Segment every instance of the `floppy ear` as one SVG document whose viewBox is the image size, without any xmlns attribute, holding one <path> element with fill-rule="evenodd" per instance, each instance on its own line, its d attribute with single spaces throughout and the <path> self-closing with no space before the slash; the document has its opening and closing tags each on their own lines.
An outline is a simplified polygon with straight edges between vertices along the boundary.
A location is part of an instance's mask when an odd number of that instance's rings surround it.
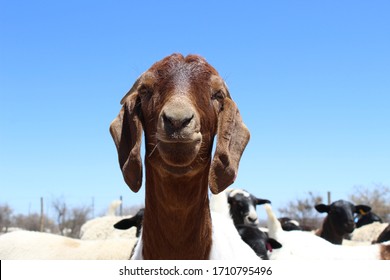
<svg viewBox="0 0 390 280">
<path fill-rule="evenodd" d="M 234 101 L 229 98 L 225 98 L 222 111 L 218 114 L 218 126 L 216 150 L 211 165 L 209 173 L 209 182 L 211 191 L 214 195 L 224 190 L 233 183 L 237 175 L 240 158 L 249 140 L 250 136 L 249 131 L 242 121 L 239 111 Z"/>
<path fill-rule="evenodd" d="M 114 228 L 117 229 L 123 230 L 130 229 L 132 227 L 137 225 L 137 221 L 135 215 L 134 217 L 123 219 L 114 224 Z"/>
<path fill-rule="evenodd" d="M 138 94 L 136 91 L 138 80 L 126 96 L 122 99 L 121 103 L 123 106 L 119 114 L 110 125 L 110 132 L 116 145 L 120 167 L 125 181 L 131 190 L 138 193 L 142 183 L 142 163 L 140 151 L 142 136 L 142 124 L 139 118 L 139 101 Z"/>
<path fill-rule="evenodd" d="M 276 239 L 270 238 L 267 241 L 267 242 L 266 246 L 267 250 L 272 252 L 272 249 L 277 249 L 282 248 L 282 244 L 275 240 Z"/>
<path fill-rule="evenodd" d="M 315 204 L 315 209 L 320 213 L 328 213 L 330 211 L 330 207 L 329 205 L 321 204 L 317 204 L 316 206 Z"/>
</svg>

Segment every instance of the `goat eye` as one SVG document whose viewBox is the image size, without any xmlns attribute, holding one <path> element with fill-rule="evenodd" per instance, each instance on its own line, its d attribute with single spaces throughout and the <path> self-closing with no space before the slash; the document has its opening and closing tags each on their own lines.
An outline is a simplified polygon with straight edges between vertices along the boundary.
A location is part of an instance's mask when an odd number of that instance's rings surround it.
<svg viewBox="0 0 390 280">
<path fill-rule="evenodd" d="M 217 90 L 219 91 L 214 92 L 211 98 L 213 100 L 219 100 L 219 101 L 224 99 L 225 96 L 222 90 Z"/>
<path fill-rule="evenodd" d="M 152 91 L 150 88 L 143 86 L 138 89 L 140 90 L 138 90 L 140 95 L 149 95 L 153 92 Z"/>
</svg>

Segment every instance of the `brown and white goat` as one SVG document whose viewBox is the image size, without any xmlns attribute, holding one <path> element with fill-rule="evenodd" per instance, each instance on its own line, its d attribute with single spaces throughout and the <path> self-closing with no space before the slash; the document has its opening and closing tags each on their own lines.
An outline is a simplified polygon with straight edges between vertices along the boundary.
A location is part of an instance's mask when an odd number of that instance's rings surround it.
<svg viewBox="0 0 390 280">
<path fill-rule="evenodd" d="M 179 54 L 173 54 L 156 63 L 140 76 L 121 102 L 123 106 L 119 114 L 109 128 L 117 148 L 120 166 L 125 181 L 132 191 L 138 192 L 142 183 L 142 163 L 140 151 L 143 130 L 145 135 L 145 151 L 146 187 L 144 220 L 142 233 L 133 258 L 138 259 L 203 259 L 224 257 L 224 253 L 215 251 L 215 247 L 221 240 L 215 237 L 216 232 L 225 231 L 219 221 L 215 221 L 210 212 L 208 193 L 208 185 L 214 194 L 219 193 L 233 183 L 236 177 L 241 156 L 249 140 L 250 133 L 242 121 L 238 108 L 231 98 L 225 83 L 216 70 L 200 56 L 192 55 L 185 57 Z M 216 150 L 213 159 L 211 156 L 214 136 L 217 136 Z M 238 238 L 240 238 L 233 224 L 226 226 L 234 229 Z M 249 254 L 253 253 L 247 245 Z M 241 247 L 246 245 L 241 241 Z"/>
</svg>

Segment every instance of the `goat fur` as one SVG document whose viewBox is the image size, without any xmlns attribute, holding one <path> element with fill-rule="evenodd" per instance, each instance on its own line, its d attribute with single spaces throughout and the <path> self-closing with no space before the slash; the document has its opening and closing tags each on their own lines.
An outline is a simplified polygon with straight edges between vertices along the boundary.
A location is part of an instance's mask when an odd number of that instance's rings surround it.
<svg viewBox="0 0 390 280">
<path fill-rule="evenodd" d="M 100 240 L 81 240 L 48 233 L 29 231 L 16 231 L 0 236 L 0 259 L 3 260 L 129 260 L 132 249 L 136 243 L 136 239 L 120 238 L 115 238 Z"/>
<path fill-rule="evenodd" d="M 142 131 L 145 135 L 145 168 L 146 172 L 145 199 L 145 208 L 142 234 L 134 255 L 134 259 L 187 259 L 242 258 L 243 255 L 231 254 L 218 246 L 228 240 L 224 237 L 228 228 L 233 229 L 230 242 L 248 246 L 241 241 L 233 225 L 222 228 L 227 223 L 220 216 L 210 213 L 208 194 L 208 185 L 213 194 L 221 192 L 234 182 L 237 175 L 240 158 L 249 140 L 249 131 L 243 123 L 237 107 L 231 98 L 226 85 L 215 69 L 200 56 L 192 55 L 185 57 L 179 54 L 173 54 L 156 63 L 148 70 L 140 76 L 121 102 L 123 106 L 119 114 L 110 125 L 110 131 L 118 151 L 119 164 L 125 181 L 132 191 L 138 192 L 141 187 L 143 170 L 140 152 Z M 217 138 L 216 149 L 212 159 L 211 154 L 215 134 Z"/>
<path fill-rule="evenodd" d="M 136 237 L 136 231 L 138 230 L 132 228 L 126 231 L 118 230 L 114 227 L 115 224 L 124 219 L 128 219 L 133 216 L 115 216 L 115 212 L 122 202 L 121 200 L 114 200 L 110 205 L 107 211 L 105 216 L 99 217 L 89 220 L 82 225 L 80 231 L 79 239 L 86 240 L 104 239 L 113 238 L 132 238 Z"/>
<path fill-rule="evenodd" d="M 368 224 L 355 229 L 350 236 L 350 240 L 352 241 L 359 242 L 371 242 L 376 241 L 376 240 L 380 234 L 389 224 L 387 223 L 373 222 L 375 223 Z"/>
<path fill-rule="evenodd" d="M 94 219 L 90 220 L 83 224 L 80 230 L 80 239 L 85 240 L 105 239 L 114 238 L 136 238 L 136 229 L 134 228 L 125 231 L 114 228 L 114 225 L 124 219 L 132 218 L 129 216 L 104 216 L 102 217 L 98 217 Z"/>
</svg>

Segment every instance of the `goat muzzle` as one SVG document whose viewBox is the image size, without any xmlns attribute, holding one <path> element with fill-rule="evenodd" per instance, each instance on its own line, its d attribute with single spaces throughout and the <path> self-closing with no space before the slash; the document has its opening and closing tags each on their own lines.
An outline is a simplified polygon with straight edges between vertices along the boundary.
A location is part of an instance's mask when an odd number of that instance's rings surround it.
<svg viewBox="0 0 390 280">
<path fill-rule="evenodd" d="M 156 137 L 158 141 L 157 148 L 163 160 L 168 164 L 172 166 L 187 166 L 191 164 L 197 156 L 201 146 L 202 140 L 202 135 L 200 131 L 200 124 L 199 115 L 189 100 L 185 98 L 181 97 L 179 98 L 172 98 L 164 105 L 159 116 L 157 127 L 157 132 Z"/>
</svg>

